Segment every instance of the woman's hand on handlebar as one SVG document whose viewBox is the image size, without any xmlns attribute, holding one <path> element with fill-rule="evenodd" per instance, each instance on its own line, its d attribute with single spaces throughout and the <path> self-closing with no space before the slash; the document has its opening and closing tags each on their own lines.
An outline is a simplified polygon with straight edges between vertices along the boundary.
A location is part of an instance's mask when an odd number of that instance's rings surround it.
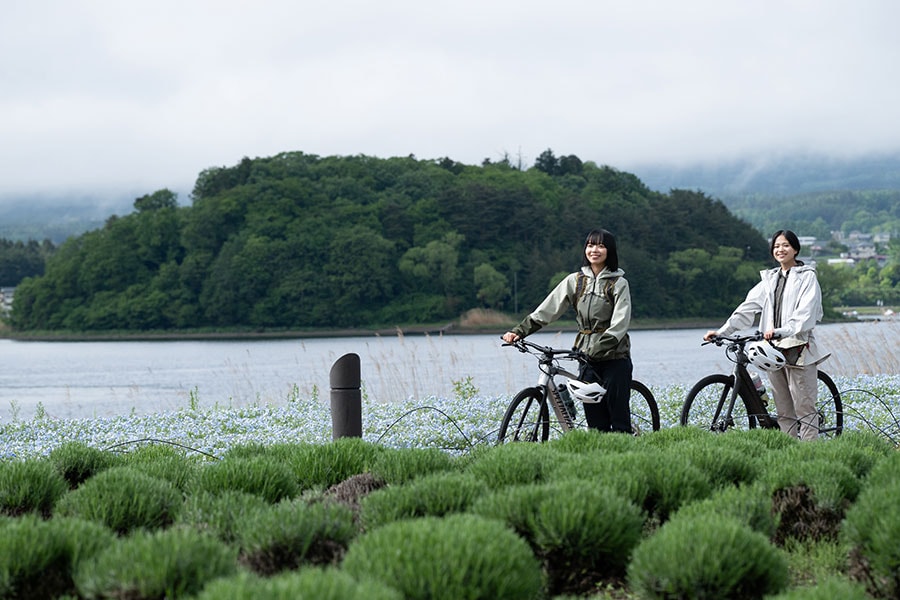
<svg viewBox="0 0 900 600">
<path fill-rule="evenodd" d="M 505 342 L 511 344 L 521 339 L 520 336 L 512 332 L 506 332 L 500 337 Z"/>
<path fill-rule="evenodd" d="M 716 330 L 710 330 L 703 336 L 703 340 L 707 342 L 711 341 L 714 338 L 718 335 Z"/>
</svg>

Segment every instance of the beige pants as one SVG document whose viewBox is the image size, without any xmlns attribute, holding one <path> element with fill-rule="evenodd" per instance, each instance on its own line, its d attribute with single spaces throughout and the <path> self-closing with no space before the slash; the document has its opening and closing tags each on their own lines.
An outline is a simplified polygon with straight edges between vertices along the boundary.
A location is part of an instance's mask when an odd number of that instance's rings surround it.
<svg viewBox="0 0 900 600">
<path fill-rule="evenodd" d="M 789 436 L 803 440 L 815 440 L 818 436 L 818 417 L 816 405 L 818 392 L 817 365 L 789 366 L 777 371 L 769 372 L 769 378 L 777 411 L 779 427 Z"/>
</svg>

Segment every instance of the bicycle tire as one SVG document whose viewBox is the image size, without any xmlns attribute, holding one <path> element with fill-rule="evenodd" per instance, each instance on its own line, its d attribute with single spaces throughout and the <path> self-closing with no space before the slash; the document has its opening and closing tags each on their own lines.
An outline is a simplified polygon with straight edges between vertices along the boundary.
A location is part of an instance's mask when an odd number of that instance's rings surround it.
<svg viewBox="0 0 900 600">
<path fill-rule="evenodd" d="M 660 429 L 660 417 L 657 403 L 650 389 L 644 384 L 636 380 L 632 380 L 630 388 L 630 405 L 632 425 L 632 434 L 639 435 L 643 432 L 648 430 L 657 431 Z"/>
<path fill-rule="evenodd" d="M 549 407 L 542 389 L 535 387 L 522 389 L 511 401 L 502 420 L 498 434 L 497 443 L 500 444 L 520 441 L 535 442 L 546 442 L 549 437 L 550 430 Z"/>
<path fill-rule="evenodd" d="M 817 410 L 819 417 L 819 437 L 831 438 L 841 435 L 843 431 L 844 421 L 844 416 L 841 396 L 837 387 L 830 376 L 822 371 L 818 371 L 817 376 L 818 381 Z"/>
<path fill-rule="evenodd" d="M 756 419 L 748 416 L 745 400 L 740 396 L 736 401 L 731 416 L 726 419 L 721 419 L 721 413 L 724 409 L 734 385 L 734 379 L 733 375 L 715 374 L 704 377 L 695 384 L 688 393 L 683 404 L 680 419 L 680 425 L 699 427 L 710 431 L 721 432 L 731 429 L 756 428 Z"/>
</svg>

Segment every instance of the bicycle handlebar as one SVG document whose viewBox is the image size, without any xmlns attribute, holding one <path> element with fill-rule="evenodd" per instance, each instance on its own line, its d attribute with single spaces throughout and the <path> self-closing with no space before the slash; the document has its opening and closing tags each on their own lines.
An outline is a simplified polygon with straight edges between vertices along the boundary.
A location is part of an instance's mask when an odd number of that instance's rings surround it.
<svg viewBox="0 0 900 600">
<path fill-rule="evenodd" d="M 513 342 L 504 342 L 502 346 L 511 346 L 524 353 L 539 353 L 552 358 L 558 357 L 562 358 L 578 360 L 583 362 L 588 359 L 584 352 L 574 349 L 560 349 L 547 346 L 542 346 L 521 338 Z"/>
<path fill-rule="evenodd" d="M 763 339 L 763 332 L 757 331 L 748 335 L 715 335 L 711 337 L 711 339 L 705 341 L 700 345 L 714 344 L 718 346 L 722 346 L 726 343 L 734 343 L 742 345 L 752 341 L 758 341 Z"/>
</svg>

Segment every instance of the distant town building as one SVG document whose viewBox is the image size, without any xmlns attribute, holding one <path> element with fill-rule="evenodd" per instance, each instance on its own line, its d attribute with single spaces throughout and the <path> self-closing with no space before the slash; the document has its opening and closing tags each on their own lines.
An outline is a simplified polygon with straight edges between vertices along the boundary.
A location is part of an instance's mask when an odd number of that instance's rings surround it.
<svg viewBox="0 0 900 600">
<path fill-rule="evenodd" d="M 876 247 L 871 235 L 866 236 L 860 236 L 854 241 L 849 242 L 847 256 L 856 260 L 864 260 L 876 257 Z"/>
<path fill-rule="evenodd" d="M 851 266 L 855 265 L 856 261 L 852 258 L 846 257 L 840 258 L 827 258 L 827 265 L 847 265 Z"/>
<path fill-rule="evenodd" d="M 0 287 L 0 313 L 4 316 L 8 315 L 11 311 L 14 295 L 15 287 Z"/>
</svg>

